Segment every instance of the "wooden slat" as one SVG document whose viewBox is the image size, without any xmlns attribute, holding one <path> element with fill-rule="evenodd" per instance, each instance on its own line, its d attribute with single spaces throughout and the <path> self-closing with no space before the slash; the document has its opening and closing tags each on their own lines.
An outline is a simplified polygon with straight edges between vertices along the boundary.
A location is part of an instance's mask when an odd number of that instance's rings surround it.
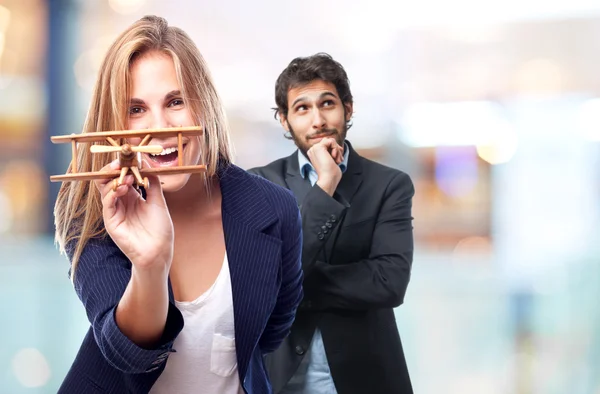
<svg viewBox="0 0 600 394">
<path fill-rule="evenodd" d="M 98 172 L 84 172 L 75 174 L 55 175 L 50 177 L 51 182 L 71 181 L 80 180 L 107 179 L 114 178 L 118 178 L 120 174 L 119 169 L 114 171 Z"/>
<path fill-rule="evenodd" d="M 140 174 L 143 176 L 148 175 L 166 175 L 186 173 L 201 173 L 206 171 L 206 165 L 195 165 L 193 166 L 180 166 L 164 168 L 145 168 L 140 170 Z"/>
<path fill-rule="evenodd" d="M 178 166 L 181 167 L 183 166 L 183 151 L 182 134 L 180 133 L 178 133 L 178 157 Z"/>
<path fill-rule="evenodd" d="M 108 138 L 108 137 L 113 138 L 144 137 L 149 134 L 154 138 L 164 138 L 178 135 L 180 132 L 184 135 L 201 135 L 203 131 L 201 126 L 192 126 L 188 127 L 167 128 L 153 129 L 129 130 L 111 131 L 75 134 L 58 136 L 52 136 L 51 141 L 56 144 L 71 142 L 73 140 L 80 142 L 87 142 L 102 141 Z"/>
<path fill-rule="evenodd" d="M 72 140 L 72 167 L 71 169 L 73 173 L 77 173 L 78 171 L 78 167 L 77 150 L 77 146 L 76 141 Z"/>
<path fill-rule="evenodd" d="M 113 139 L 114 138 L 108 137 L 106 138 L 109 143 L 113 146 L 117 147 L 121 146 Z"/>
<path fill-rule="evenodd" d="M 145 136 L 140 143 L 139 146 L 143 146 L 147 145 L 150 140 L 153 137 L 149 134 Z"/>
<path fill-rule="evenodd" d="M 114 170 L 116 171 L 93 172 L 89 172 L 73 174 L 55 175 L 50 177 L 51 182 L 77 181 L 78 180 L 83 181 L 88 180 L 118 178 L 120 175 L 120 170 Z M 168 175 L 186 173 L 201 173 L 206 171 L 206 165 L 197 165 L 195 166 L 180 166 L 165 168 L 146 168 L 139 171 L 142 177 L 149 175 Z"/>
</svg>

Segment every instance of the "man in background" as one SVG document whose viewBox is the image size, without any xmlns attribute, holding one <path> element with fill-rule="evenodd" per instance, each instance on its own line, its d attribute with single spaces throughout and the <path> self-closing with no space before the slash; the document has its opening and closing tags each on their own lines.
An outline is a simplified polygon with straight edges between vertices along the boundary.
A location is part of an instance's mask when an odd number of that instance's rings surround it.
<svg viewBox="0 0 600 394">
<path fill-rule="evenodd" d="M 304 297 L 289 335 L 279 349 L 266 357 L 266 365 L 276 394 L 407 394 L 413 392 L 393 309 L 402 304 L 410 278 L 413 254 L 412 200 L 414 193 L 413 183 L 406 173 L 377 163 L 360 156 L 346 138 L 353 112 L 353 99 L 344 67 L 326 54 L 295 58 L 277 79 L 275 91 L 276 113 L 281 124 L 298 148 L 291 155 L 250 171 L 292 191 L 300 205 L 303 224 L 303 243 Z"/>
</svg>

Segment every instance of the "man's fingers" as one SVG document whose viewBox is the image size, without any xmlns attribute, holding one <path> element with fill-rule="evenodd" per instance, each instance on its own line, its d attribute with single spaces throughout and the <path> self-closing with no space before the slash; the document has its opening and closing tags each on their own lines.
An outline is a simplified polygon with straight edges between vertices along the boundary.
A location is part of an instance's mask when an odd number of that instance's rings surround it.
<svg viewBox="0 0 600 394">
<path fill-rule="evenodd" d="M 307 151 L 307 155 L 309 159 L 314 165 L 315 161 L 322 160 L 327 161 L 327 157 L 330 157 L 336 165 L 342 164 L 344 153 L 343 149 L 337 142 L 334 138 L 328 137 L 324 138 L 318 143 L 314 145 Z"/>
<path fill-rule="evenodd" d="M 344 151 L 343 147 L 342 147 L 338 145 L 338 148 L 336 149 L 337 153 L 337 161 L 339 165 L 343 160 L 344 155 Z"/>
<path fill-rule="evenodd" d="M 339 164 L 343 159 L 343 149 L 337 142 L 334 138 L 328 137 L 321 140 L 318 145 L 320 145 L 326 149 L 335 161 Z"/>
<path fill-rule="evenodd" d="M 333 159 L 337 162 L 339 158 L 339 154 L 338 150 L 334 148 L 334 149 L 331 150 L 331 155 Z"/>
<path fill-rule="evenodd" d="M 328 137 L 329 138 L 325 138 L 318 143 L 325 147 L 335 160 L 338 156 L 338 152 L 342 154 L 339 156 L 343 156 L 343 149 L 337 142 L 334 138 Z"/>
<path fill-rule="evenodd" d="M 333 154 L 334 155 L 332 155 L 335 161 L 338 165 L 342 162 L 343 158 L 343 154 L 341 150 L 339 149 L 334 149 Z"/>
</svg>

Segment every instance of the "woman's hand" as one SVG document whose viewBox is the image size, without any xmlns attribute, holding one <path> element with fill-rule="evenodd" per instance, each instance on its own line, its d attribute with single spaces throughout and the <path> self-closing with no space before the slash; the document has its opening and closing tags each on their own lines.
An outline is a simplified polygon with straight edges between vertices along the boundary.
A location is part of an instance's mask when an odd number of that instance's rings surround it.
<svg viewBox="0 0 600 394">
<path fill-rule="evenodd" d="M 134 175 L 128 174 L 125 178 L 123 183 L 113 192 L 113 179 L 96 180 L 95 183 L 101 195 L 105 228 L 115 243 L 128 258 L 136 269 L 153 271 L 165 269 L 169 270 L 173 256 L 174 242 L 174 228 L 158 177 L 148 176 L 150 185 L 146 192 L 146 200 L 133 187 Z M 116 170 L 120 169 L 119 161 L 115 160 L 103 168 L 103 171 Z"/>
</svg>

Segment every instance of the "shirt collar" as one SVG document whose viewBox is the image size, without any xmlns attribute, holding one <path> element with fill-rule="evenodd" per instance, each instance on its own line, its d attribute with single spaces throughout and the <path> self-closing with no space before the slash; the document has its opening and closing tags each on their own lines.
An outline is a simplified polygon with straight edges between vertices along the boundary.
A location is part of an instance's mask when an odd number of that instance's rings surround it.
<svg viewBox="0 0 600 394">
<path fill-rule="evenodd" d="M 298 150 L 298 156 L 299 168 L 301 176 L 305 178 L 307 174 L 314 170 L 314 168 L 308 159 Z M 344 150 L 343 161 L 339 164 L 340 170 L 341 168 L 342 173 L 345 173 L 348 163 L 349 150 L 348 145 L 344 141 Z"/>
</svg>

